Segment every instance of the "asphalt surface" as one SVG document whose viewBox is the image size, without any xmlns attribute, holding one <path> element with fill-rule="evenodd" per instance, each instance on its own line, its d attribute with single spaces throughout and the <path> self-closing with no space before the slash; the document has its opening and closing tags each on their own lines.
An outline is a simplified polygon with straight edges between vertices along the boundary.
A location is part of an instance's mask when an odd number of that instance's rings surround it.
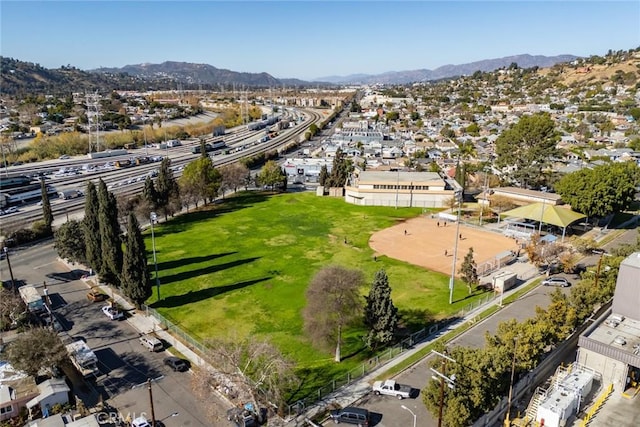
<svg viewBox="0 0 640 427">
<path fill-rule="evenodd" d="M 170 355 L 165 351 L 154 353 L 150 352 L 138 342 L 139 334 L 127 321 L 112 321 L 100 311 L 105 302 L 92 303 L 85 297 L 89 288 L 79 279 L 83 272 L 70 272 L 66 266 L 58 261 L 51 241 L 15 251 L 9 254 L 15 279 L 37 285 L 40 293 L 44 295 L 43 282 L 46 281 L 53 310 L 67 331 L 60 334 L 64 342 L 70 342 L 80 339 L 85 340 L 98 357 L 101 374 L 96 379 L 84 380 L 74 369 L 65 369 L 74 385 L 74 393 L 83 399 L 90 407 L 96 405 L 100 399 L 118 409 L 123 418 L 128 414 L 145 414 L 150 418 L 150 401 L 147 380 L 152 379 L 152 390 L 156 420 L 162 420 L 166 427 L 187 427 L 211 425 L 190 388 L 191 372 L 175 372 L 163 364 L 163 358 Z M 3 280 L 10 279 L 4 259 L 0 275 Z"/>
</svg>

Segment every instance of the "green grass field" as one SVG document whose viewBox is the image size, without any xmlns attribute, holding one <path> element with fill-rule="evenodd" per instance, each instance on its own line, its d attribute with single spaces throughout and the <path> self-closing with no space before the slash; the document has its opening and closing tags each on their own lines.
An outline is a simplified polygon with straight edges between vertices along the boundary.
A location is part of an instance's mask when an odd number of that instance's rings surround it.
<svg viewBox="0 0 640 427">
<path fill-rule="evenodd" d="M 389 276 L 393 300 L 403 316 L 404 324 L 409 330 L 417 330 L 434 320 L 446 317 L 470 302 L 465 285 L 456 284 L 455 304 L 448 305 L 448 276 L 384 257 L 374 260 L 368 241 L 373 232 L 422 213 L 422 209 L 413 208 L 361 207 L 348 204 L 341 199 L 314 196 L 311 192 L 274 195 L 259 193 L 243 193 L 218 205 L 180 216 L 154 228 L 162 299 L 157 300 L 155 291 L 148 303 L 198 340 L 222 336 L 255 336 L 271 340 L 287 355 L 296 360 L 301 371 L 316 378 L 310 384 L 324 385 L 334 373 L 344 372 L 360 364 L 371 355 L 364 352 L 361 338 L 364 329 L 356 327 L 346 333 L 343 355 L 349 356 L 341 365 L 332 362 L 332 354 L 320 352 L 304 336 L 301 312 L 305 304 L 305 289 L 315 273 L 324 266 L 335 264 L 363 271 L 368 283 L 362 290 L 365 295 L 376 271 L 384 267 Z M 151 250 L 151 236 L 148 232 L 145 236 L 151 268 L 153 261 Z"/>
</svg>

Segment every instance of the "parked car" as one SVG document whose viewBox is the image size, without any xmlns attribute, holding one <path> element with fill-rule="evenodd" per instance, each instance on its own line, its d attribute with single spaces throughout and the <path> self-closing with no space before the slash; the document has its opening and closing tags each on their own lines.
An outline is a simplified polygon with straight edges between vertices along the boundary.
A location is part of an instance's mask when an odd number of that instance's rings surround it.
<svg viewBox="0 0 640 427">
<path fill-rule="evenodd" d="M 398 383 L 394 380 L 387 380 L 385 381 L 375 381 L 372 388 L 374 394 L 379 395 L 387 395 L 394 396 L 401 400 L 402 399 L 411 397 L 412 387 Z"/>
<path fill-rule="evenodd" d="M 360 427 L 369 427 L 369 417 L 370 419 L 369 411 L 366 409 L 354 407 L 347 407 L 331 411 L 330 418 L 337 424 L 341 423 L 352 424 L 356 425 Z"/>
<path fill-rule="evenodd" d="M 124 313 L 120 311 L 115 307 L 111 305 L 107 305 L 102 307 L 102 311 L 109 319 L 114 320 L 118 320 L 123 318 L 124 317 Z"/>
<path fill-rule="evenodd" d="M 140 344 L 147 348 L 149 351 L 154 352 L 163 351 L 163 345 L 161 341 L 156 337 L 152 335 L 144 335 L 139 338 Z"/>
<path fill-rule="evenodd" d="M 105 294 L 97 290 L 93 290 L 88 293 L 87 294 L 87 299 L 93 302 L 99 302 L 107 300 L 109 297 Z"/>
<path fill-rule="evenodd" d="M 8 207 L 10 208 L 5 209 L 4 213 L 7 214 L 17 213 L 20 210 L 16 207 L 14 206 Z"/>
<path fill-rule="evenodd" d="M 547 279 L 546 279 L 541 283 L 545 286 L 546 286 L 570 287 L 570 284 L 566 278 L 560 277 L 552 277 Z"/>
<path fill-rule="evenodd" d="M 147 419 L 143 416 L 140 416 L 131 421 L 131 426 L 134 427 L 151 427 L 151 425 Z"/>
<path fill-rule="evenodd" d="M 181 372 L 185 371 L 189 369 L 189 367 L 188 363 L 184 360 L 177 357 L 171 356 L 164 359 L 164 364 L 168 366 L 175 371 Z"/>
</svg>

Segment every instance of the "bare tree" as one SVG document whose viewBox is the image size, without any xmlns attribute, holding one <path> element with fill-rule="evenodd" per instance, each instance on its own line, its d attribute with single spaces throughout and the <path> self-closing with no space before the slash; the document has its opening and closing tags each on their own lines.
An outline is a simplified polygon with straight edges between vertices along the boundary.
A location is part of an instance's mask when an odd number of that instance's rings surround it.
<svg viewBox="0 0 640 427">
<path fill-rule="evenodd" d="M 268 405 L 282 409 L 285 402 L 285 393 L 298 386 L 298 380 L 294 372 L 294 363 L 282 355 L 278 349 L 271 343 L 253 338 L 243 339 L 228 338 L 224 339 L 214 339 L 207 341 L 208 352 L 207 357 L 215 371 L 200 371 L 197 376 L 202 377 L 195 382 L 194 388 L 202 397 L 213 389 L 217 389 L 231 399 L 237 399 L 239 403 L 251 402 L 256 410 L 255 414 L 261 422 L 263 414 L 259 409 Z"/>
<path fill-rule="evenodd" d="M 237 162 L 221 168 L 220 167 L 220 171 L 222 175 L 222 183 L 221 183 L 223 191 L 226 189 L 233 189 L 234 192 L 245 184 L 246 178 L 249 173 L 249 169 L 242 163 Z"/>
<path fill-rule="evenodd" d="M 340 363 L 341 357 L 342 329 L 361 317 L 361 313 L 363 309 L 363 302 L 359 290 L 364 282 L 363 273 L 357 270 L 351 270 L 338 266 L 329 266 L 320 270 L 312 280 L 307 290 L 307 305 L 303 312 L 305 330 L 314 343 L 324 347 L 329 347 L 335 345 L 335 361 Z"/>
</svg>

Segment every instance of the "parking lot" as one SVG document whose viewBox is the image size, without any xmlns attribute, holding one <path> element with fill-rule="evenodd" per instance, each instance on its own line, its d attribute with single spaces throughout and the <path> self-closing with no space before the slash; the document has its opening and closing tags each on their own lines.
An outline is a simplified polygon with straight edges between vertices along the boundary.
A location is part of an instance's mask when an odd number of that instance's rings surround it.
<svg viewBox="0 0 640 427">
<path fill-rule="evenodd" d="M 176 372 L 163 364 L 163 359 L 170 355 L 167 351 L 151 352 L 140 344 L 139 333 L 125 320 L 111 320 L 100 310 L 106 302 L 92 302 L 87 299 L 88 288 L 80 279 L 81 272 L 69 272 L 65 265 L 58 262 L 51 242 L 31 248 L 14 251 L 11 256 L 14 277 L 38 286 L 39 292 L 44 295 L 42 281 L 46 281 L 53 310 L 65 330 L 61 335 L 65 343 L 83 339 L 97 355 L 100 374 L 95 379 L 83 379 L 75 369 L 65 369 L 74 387 L 73 392 L 90 407 L 99 403 L 100 399 L 118 409 L 123 418 L 129 413 L 134 414 L 146 413 L 150 417 L 150 400 L 146 381 L 151 378 L 156 420 L 162 420 L 166 427 L 211 425 L 190 388 L 191 372 Z M 2 268 L 1 279 L 7 279 L 8 271 Z"/>
</svg>

